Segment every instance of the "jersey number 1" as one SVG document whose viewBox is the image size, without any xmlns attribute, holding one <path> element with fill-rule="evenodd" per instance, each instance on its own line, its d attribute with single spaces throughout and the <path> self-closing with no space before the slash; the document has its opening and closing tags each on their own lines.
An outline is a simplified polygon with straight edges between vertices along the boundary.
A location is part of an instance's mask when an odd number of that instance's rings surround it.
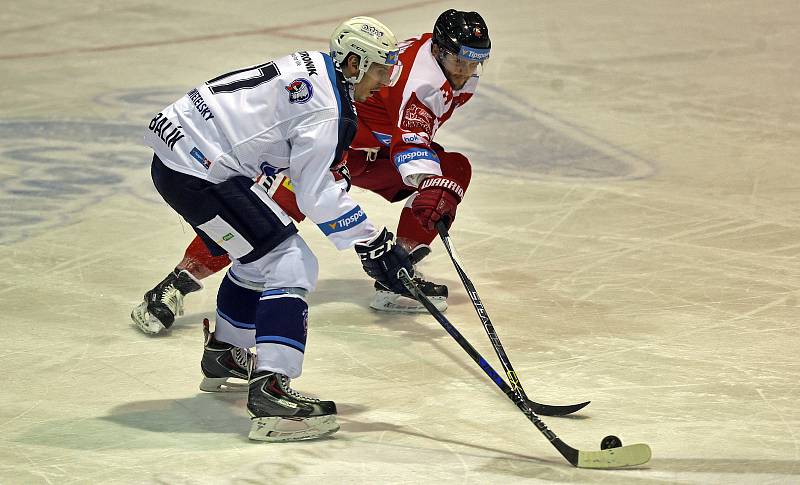
<svg viewBox="0 0 800 485">
<path fill-rule="evenodd" d="M 208 81 L 206 83 L 213 94 L 228 93 L 244 89 L 251 89 L 269 81 L 280 75 L 280 71 L 274 62 L 268 62 L 263 64 L 234 71 L 222 75 Z M 228 77 L 248 71 L 256 71 L 255 75 L 251 77 L 230 82 L 211 85 Z"/>
</svg>

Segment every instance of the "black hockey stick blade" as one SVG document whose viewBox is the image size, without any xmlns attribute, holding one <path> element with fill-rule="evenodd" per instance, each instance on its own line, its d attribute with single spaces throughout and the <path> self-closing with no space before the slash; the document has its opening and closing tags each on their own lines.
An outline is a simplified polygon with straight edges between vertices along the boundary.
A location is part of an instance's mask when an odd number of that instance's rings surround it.
<svg viewBox="0 0 800 485">
<path fill-rule="evenodd" d="M 549 416 L 553 417 L 558 416 L 564 416 L 572 414 L 580 410 L 589 405 L 591 401 L 586 401 L 581 403 L 568 405 L 554 405 L 542 404 L 528 399 L 528 404 L 535 413 L 544 416 Z"/>
</svg>

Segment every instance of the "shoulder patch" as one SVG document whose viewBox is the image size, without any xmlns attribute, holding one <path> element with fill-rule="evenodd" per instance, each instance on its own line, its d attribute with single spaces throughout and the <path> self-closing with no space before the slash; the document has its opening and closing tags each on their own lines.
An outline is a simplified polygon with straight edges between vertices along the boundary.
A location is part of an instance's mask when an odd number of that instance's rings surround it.
<svg viewBox="0 0 800 485">
<path fill-rule="evenodd" d="M 289 94 L 289 102 L 292 103 L 302 104 L 307 102 L 313 97 L 313 88 L 311 83 L 307 79 L 301 78 L 297 78 L 288 85 L 285 88 Z"/>
<path fill-rule="evenodd" d="M 406 131 L 432 133 L 434 124 L 435 116 L 433 112 L 422 102 L 417 97 L 415 93 L 413 93 L 404 108 L 400 127 Z"/>
</svg>

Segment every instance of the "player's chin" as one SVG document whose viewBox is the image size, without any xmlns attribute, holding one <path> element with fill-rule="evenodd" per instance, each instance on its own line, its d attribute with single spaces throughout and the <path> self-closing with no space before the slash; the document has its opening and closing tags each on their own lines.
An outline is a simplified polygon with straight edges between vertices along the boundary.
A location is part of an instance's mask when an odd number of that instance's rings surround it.
<svg viewBox="0 0 800 485">
<path fill-rule="evenodd" d="M 455 90 L 459 90 L 463 88 L 466 84 L 469 79 L 469 77 L 462 77 L 464 78 L 458 77 L 460 78 L 453 78 L 449 80 L 452 88 Z"/>
<path fill-rule="evenodd" d="M 373 90 L 375 91 L 370 91 L 364 95 L 360 95 L 362 99 L 357 99 L 358 102 L 363 102 L 378 93 L 379 90 Z"/>
</svg>

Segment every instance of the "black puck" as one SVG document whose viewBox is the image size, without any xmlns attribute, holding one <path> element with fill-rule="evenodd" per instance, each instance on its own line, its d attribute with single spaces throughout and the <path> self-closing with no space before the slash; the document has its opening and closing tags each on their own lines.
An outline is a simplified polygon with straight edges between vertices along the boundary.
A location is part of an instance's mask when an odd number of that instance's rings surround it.
<svg viewBox="0 0 800 485">
<path fill-rule="evenodd" d="M 602 450 L 621 447 L 622 445 L 621 439 L 613 435 L 609 435 L 602 439 L 600 446 Z"/>
</svg>

